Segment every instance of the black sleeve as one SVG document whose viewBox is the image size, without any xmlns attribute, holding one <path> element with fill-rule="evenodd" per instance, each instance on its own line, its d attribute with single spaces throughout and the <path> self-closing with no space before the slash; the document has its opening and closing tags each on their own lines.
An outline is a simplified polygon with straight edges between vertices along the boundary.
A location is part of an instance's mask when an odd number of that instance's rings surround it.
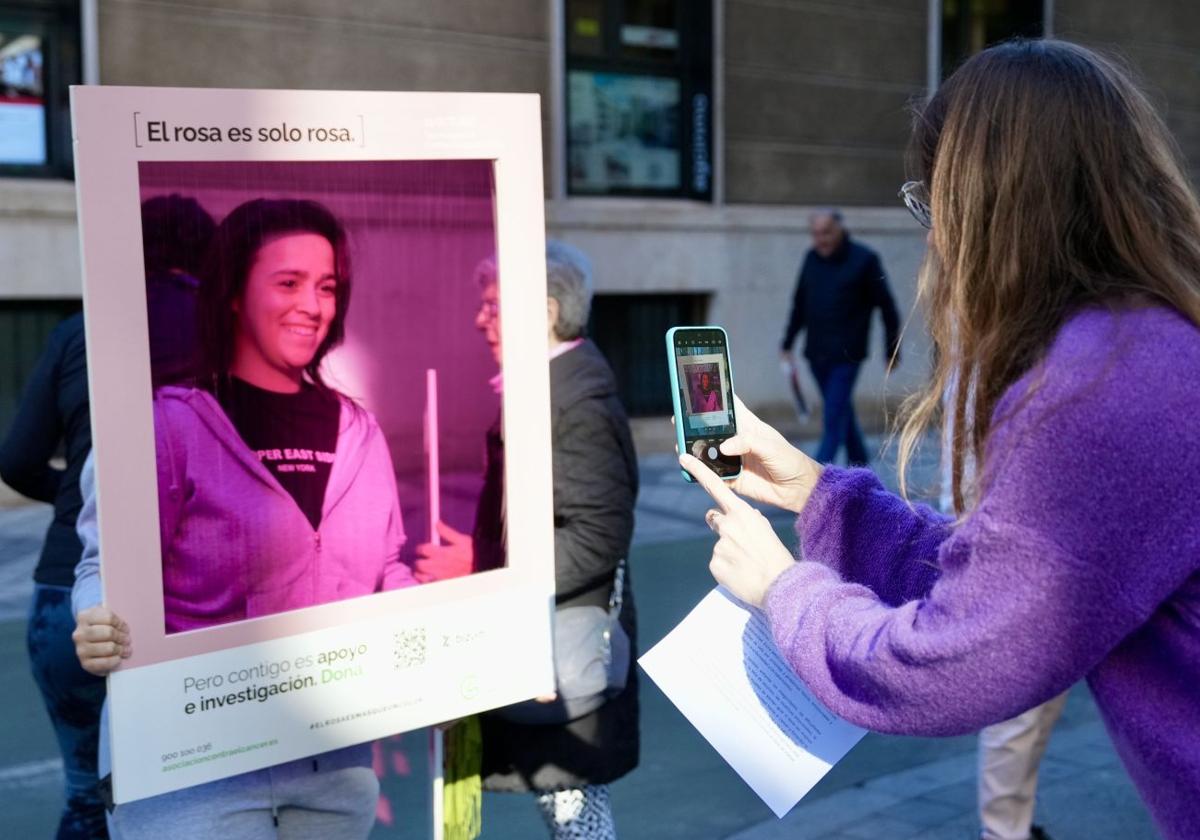
<svg viewBox="0 0 1200 840">
<path fill-rule="evenodd" d="M 554 536 L 557 599 L 563 601 L 611 580 L 618 561 L 628 550 L 633 530 L 636 487 L 627 459 L 623 457 L 622 438 L 617 428 L 622 419 L 609 414 L 602 399 L 586 399 L 565 409 L 558 419 L 553 448 Z"/>
<path fill-rule="evenodd" d="M 63 434 L 62 422 L 58 412 L 57 385 L 64 344 L 61 330 L 56 328 L 33 371 L 12 424 L 0 448 L 0 478 L 19 493 L 38 501 L 54 503 L 63 474 L 62 470 L 52 468 L 48 462 L 54 455 Z"/>
<path fill-rule="evenodd" d="M 805 269 L 807 262 L 807 257 L 802 264 L 797 279 L 791 311 L 781 346 L 784 351 L 790 351 L 798 334 L 805 327 Z"/>
<path fill-rule="evenodd" d="M 878 256 L 872 255 L 867 267 L 867 279 L 873 304 L 880 309 L 885 329 L 885 348 L 886 358 L 891 359 L 898 350 L 900 338 L 900 321 L 896 304 L 888 286 L 887 279 Z"/>
</svg>

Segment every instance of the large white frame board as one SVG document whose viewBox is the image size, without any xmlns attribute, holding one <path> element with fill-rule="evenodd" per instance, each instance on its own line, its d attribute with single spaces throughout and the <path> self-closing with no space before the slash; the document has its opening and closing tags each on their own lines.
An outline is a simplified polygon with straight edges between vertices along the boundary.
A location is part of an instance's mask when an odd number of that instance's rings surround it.
<svg viewBox="0 0 1200 840">
<path fill-rule="evenodd" d="M 554 591 L 548 374 L 544 329 L 510 329 L 503 342 L 506 484 L 521 491 L 507 494 L 507 568 L 185 633 L 165 633 L 145 286 L 140 244 L 139 161 L 268 161 L 494 160 L 497 255 L 501 270 L 501 317 L 507 325 L 540 324 L 545 318 L 544 230 L 539 98 L 535 95 L 282 91 L 80 87 L 72 90 L 72 100 L 104 602 L 131 624 L 134 654 L 108 679 L 114 799 L 125 802 L 292 760 L 526 699 L 554 690 L 550 630 Z M 297 679 L 306 684 L 268 697 L 200 710 L 199 699 Z M 176 127 L 250 127 L 250 140 L 203 141 L 189 131 L 174 137 Z M 424 635 L 425 663 L 396 669 L 397 646 Z M 258 141 L 258 129 L 286 125 L 301 132 L 298 141 Z M 320 141 L 308 128 L 346 128 L 340 142 Z M 327 668 L 317 660 L 337 650 L 344 654 Z M 342 679 L 325 679 L 325 670 L 344 672 Z"/>
</svg>

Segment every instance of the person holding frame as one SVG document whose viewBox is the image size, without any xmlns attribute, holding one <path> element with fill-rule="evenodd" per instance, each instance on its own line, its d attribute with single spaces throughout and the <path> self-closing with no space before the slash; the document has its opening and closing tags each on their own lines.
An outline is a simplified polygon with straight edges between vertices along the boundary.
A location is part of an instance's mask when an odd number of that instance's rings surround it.
<svg viewBox="0 0 1200 840">
<path fill-rule="evenodd" d="M 154 399 L 166 631 L 194 630 L 415 584 L 410 569 L 398 558 L 404 539 L 391 457 L 375 417 L 323 381 L 321 361 L 343 339 L 352 283 L 344 227 L 325 207 L 313 201 L 256 199 L 236 207 L 217 227 L 202 280 L 198 305 L 198 372 L 193 385 L 159 387 Z M 129 840 L 160 837 L 183 830 L 195 836 L 365 837 L 373 824 L 378 791 L 369 744 L 364 744 L 116 806 L 109 822 L 115 836 Z M 83 476 L 84 506 L 78 526 L 85 547 L 74 589 L 76 653 L 86 671 L 105 676 L 130 655 L 133 629 L 100 603 L 95 496 L 90 462 Z"/>
</svg>

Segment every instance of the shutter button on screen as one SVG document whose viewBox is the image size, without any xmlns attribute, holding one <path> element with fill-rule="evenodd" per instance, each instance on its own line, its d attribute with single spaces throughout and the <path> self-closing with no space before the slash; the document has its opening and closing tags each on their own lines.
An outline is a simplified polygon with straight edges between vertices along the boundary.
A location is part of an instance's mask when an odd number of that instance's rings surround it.
<svg viewBox="0 0 1200 840">
<path fill-rule="evenodd" d="M 710 446 L 707 451 L 707 454 L 710 461 L 715 461 L 718 457 L 718 449 L 714 446 Z"/>
</svg>

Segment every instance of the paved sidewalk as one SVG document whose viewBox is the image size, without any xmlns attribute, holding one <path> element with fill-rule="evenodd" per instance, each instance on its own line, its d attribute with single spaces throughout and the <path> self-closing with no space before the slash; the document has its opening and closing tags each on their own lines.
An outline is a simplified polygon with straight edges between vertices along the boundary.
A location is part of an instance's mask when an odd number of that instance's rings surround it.
<svg viewBox="0 0 1200 840">
<path fill-rule="evenodd" d="M 971 840 L 979 835 L 975 810 L 976 782 L 976 752 L 971 751 L 882 775 L 824 796 L 804 801 L 782 820 L 769 819 L 729 836 L 729 840 L 793 840 L 800 837 L 815 840 L 863 840 L 917 838 L 928 840 Z M 1073 726 L 1066 720 L 1054 732 L 1041 767 L 1036 820 L 1052 829 L 1053 837 L 1095 840 L 1133 840 L 1157 837 L 1144 808 L 1117 757 L 1086 690 L 1081 686 L 1072 693 L 1073 717 L 1092 718 Z"/>
<path fill-rule="evenodd" d="M 12 507 L 0 507 L 0 621 L 23 620 L 27 617 L 33 585 L 31 575 L 40 553 L 46 530 L 52 518 L 52 507 L 44 504 L 31 504 Z"/>
</svg>

